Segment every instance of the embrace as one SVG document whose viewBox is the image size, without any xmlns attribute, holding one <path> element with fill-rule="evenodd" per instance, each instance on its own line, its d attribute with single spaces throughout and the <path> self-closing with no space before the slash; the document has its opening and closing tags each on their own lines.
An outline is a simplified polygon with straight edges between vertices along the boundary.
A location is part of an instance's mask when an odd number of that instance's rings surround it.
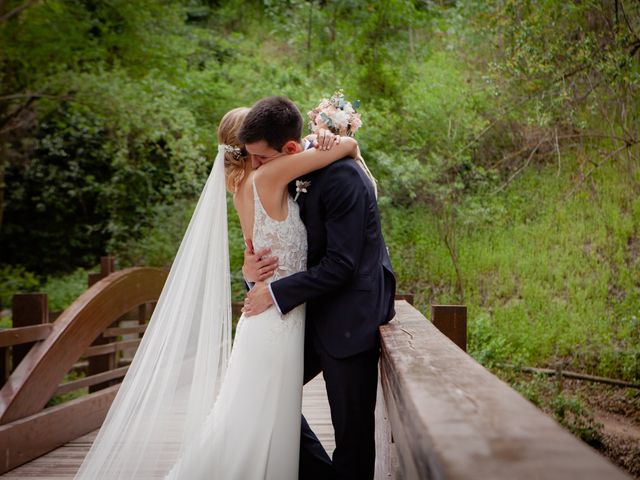
<svg viewBox="0 0 640 480">
<path fill-rule="evenodd" d="M 374 180 L 360 156 L 356 140 L 319 128 L 314 135 L 302 139 L 303 119 L 297 107 L 286 97 L 266 97 L 250 108 L 231 109 L 222 119 L 218 129 L 218 153 L 147 330 L 102 427 L 76 478 L 89 479 L 136 479 L 140 478 L 257 480 L 330 479 L 373 479 L 375 456 L 374 428 L 380 342 L 378 327 L 393 317 L 395 281 L 381 230 Z M 246 245 L 243 273 L 249 289 L 231 348 L 230 281 L 225 188 L 232 193 Z M 335 435 L 335 450 L 330 458 L 301 414 L 302 386 L 321 372 L 325 381 Z"/>
</svg>

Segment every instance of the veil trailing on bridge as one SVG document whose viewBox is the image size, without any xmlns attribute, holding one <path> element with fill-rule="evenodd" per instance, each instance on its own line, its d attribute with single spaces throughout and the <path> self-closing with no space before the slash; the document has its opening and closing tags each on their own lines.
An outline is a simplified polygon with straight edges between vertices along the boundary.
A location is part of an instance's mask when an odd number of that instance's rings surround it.
<svg viewBox="0 0 640 480">
<path fill-rule="evenodd" d="M 226 370 L 231 349 L 231 305 L 227 223 L 227 210 L 224 167 L 224 149 L 219 147 L 216 159 L 198 202 L 142 341 L 96 439 L 75 478 L 80 479 L 103 479 L 162 478 L 169 471 L 188 441 L 213 407 Z"/>
</svg>

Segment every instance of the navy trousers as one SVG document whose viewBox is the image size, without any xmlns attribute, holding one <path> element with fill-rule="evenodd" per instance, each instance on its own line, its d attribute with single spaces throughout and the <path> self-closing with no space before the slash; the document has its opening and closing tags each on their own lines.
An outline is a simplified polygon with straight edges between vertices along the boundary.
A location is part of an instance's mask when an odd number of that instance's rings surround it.
<svg viewBox="0 0 640 480">
<path fill-rule="evenodd" d="M 378 374 L 379 347 L 345 358 L 337 359 L 329 355 L 317 341 L 312 340 L 305 343 L 305 359 L 304 380 L 305 384 L 322 371 L 325 380 L 335 434 L 336 449 L 333 453 L 333 462 L 329 457 L 303 416 L 302 422 L 299 479 L 304 480 L 372 480 L 374 475 L 375 453 L 375 410 Z"/>
</svg>

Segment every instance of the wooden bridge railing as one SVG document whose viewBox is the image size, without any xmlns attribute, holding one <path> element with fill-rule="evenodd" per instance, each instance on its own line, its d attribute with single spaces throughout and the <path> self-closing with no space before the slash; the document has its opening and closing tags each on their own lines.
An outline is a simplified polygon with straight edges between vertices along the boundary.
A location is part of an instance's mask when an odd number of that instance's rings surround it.
<svg viewBox="0 0 640 480">
<path fill-rule="evenodd" d="M 27 294 L 14 296 L 12 314 L 15 328 L 0 331 L 0 351 L 2 380 L 6 379 L 0 393 L 0 473 L 4 473 L 100 426 L 117 391 L 117 383 L 126 373 L 130 359 L 122 353 L 137 348 L 151 311 L 150 307 L 157 301 L 167 276 L 165 269 L 138 267 L 115 272 L 112 257 L 103 257 L 101 272 L 89 275 L 89 288 L 68 308 L 50 323 L 45 294 Z M 44 408 L 52 397 L 88 387 L 90 394 L 57 405 Z M 84 378 L 61 383 L 69 371 L 82 371 Z M 120 325 L 122 320 L 128 320 L 126 325 Z"/>
<path fill-rule="evenodd" d="M 382 328 L 381 385 L 384 400 L 377 417 L 388 419 L 378 430 L 378 469 L 385 468 L 375 478 L 428 479 L 489 479 L 493 480 L 548 479 L 613 480 L 630 478 L 597 452 L 579 440 L 479 364 L 463 350 L 462 339 L 466 337 L 466 313 L 458 307 L 432 307 L 433 323 L 405 301 L 396 302 L 396 318 Z M 456 344 L 436 328 L 438 324 L 454 338 Z"/>
<path fill-rule="evenodd" d="M 628 477 L 596 452 L 578 440 L 466 354 L 466 308 L 457 306 L 433 306 L 431 323 L 405 300 L 413 301 L 409 294 L 396 303 L 396 318 L 381 328 L 382 347 L 380 385 L 376 428 L 378 456 L 376 478 L 427 479 L 526 479 L 530 478 L 621 479 Z M 101 272 L 89 281 L 94 284 L 52 323 L 47 323 L 46 298 L 25 296 L 17 301 L 15 313 L 30 311 L 34 325 L 0 331 L 0 351 L 5 372 L 8 368 L 7 347 L 12 345 L 14 370 L 0 391 L 0 473 L 4 473 L 100 426 L 117 391 L 119 381 L 127 371 L 127 361 L 117 352 L 136 349 L 150 312 L 148 306 L 157 300 L 166 279 L 167 271 L 150 268 L 135 268 L 114 272 L 112 260 L 103 259 Z M 50 397 L 87 387 L 91 390 L 89 394 L 62 404 L 44 408 Z M 65 374 L 74 368 L 84 368 L 88 376 L 62 384 Z M 135 312 L 132 324 L 119 325 L 119 320 L 129 312 Z M 15 345 L 30 344 L 21 352 Z"/>
</svg>

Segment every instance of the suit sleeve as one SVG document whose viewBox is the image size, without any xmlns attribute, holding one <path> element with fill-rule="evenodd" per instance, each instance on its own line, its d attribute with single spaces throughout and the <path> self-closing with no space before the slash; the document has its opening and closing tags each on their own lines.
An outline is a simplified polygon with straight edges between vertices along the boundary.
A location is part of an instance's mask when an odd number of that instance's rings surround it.
<svg viewBox="0 0 640 480">
<path fill-rule="evenodd" d="M 327 238 L 326 253 L 318 265 L 271 283 L 271 290 L 278 307 L 282 313 L 286 313 L 301 304 L 336 290 L 349 282 L 357 271 L 360 263 L 365 240 L 365 232 L 367 217 L 367 202 L 368 194 L 361 178 L 355 170 L 355 165 L 343 165 L 328 172 L 324 180 L 322 196 L 325 210 L 325 223 Z"/>
</svg>

